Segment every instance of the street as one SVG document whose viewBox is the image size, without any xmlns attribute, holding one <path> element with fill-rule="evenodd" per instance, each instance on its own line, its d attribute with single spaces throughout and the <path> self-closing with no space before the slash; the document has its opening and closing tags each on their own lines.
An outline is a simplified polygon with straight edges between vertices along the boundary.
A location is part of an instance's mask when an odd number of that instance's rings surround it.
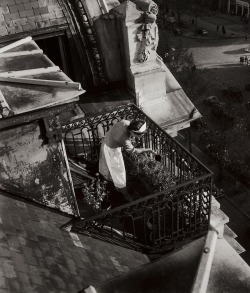
<svg viewBox="0 0 250 293">
<path fill-rule="evenodd" d="M 245 48 L 248 48 L 250 45 L 250 40 L 238 39 L 239 38 L 231 39 L 203 40 L 199 39 L 195 39 L 187 38 L 183 37 L 181 41 L 184 48 L 188 48 L 189 52 L 192 53 L 198 69 L 208 69 L 212 70 L 206 74 L 213 76 L 213 80 L 215 80 L 221 84 L 229 84 L 237 86 L 243 89 L 245 84 L 249 83 L 250 79 L 250 66 L 240 64 L 240 56 L 246 56 L 250 57 L 250 53 L 245 52 Z"/>
<path fill-rule="evenodd" d="M 217 79 L 219 83 L 223 84 L 226 83 L 234 83 L 241 87 L 250 81 L 250 66 L 242 65 L 240 63 L 240 56 L 246 56 L 250 57 L 250 53 L 246 52 L 245 49 L 250 47 L 250 38 L 246 40 L 243 38 L 222 38 L 212 39 L 201 37 L 197 38 L 189 37 L 186 33 L 181 36 L 173 37 L 171 43 L 172 46 L 176 48 L 186 48 L 193 56 L 198 69 L 209 69 L 213 75 L 213 78 Z M 164 56 L 165 54 L 166 46 L 165 42 L 168 37 L 167 33 L 163 29 L 160 32 L 160 42 L 158 50 L 159 55 Z"/>
<path fill-rule="evenodd" d="M 244 55 L 245 57 L 246 55 L 250 56 L 250 54 L 244 51 L 250 46 L 250 42 L 242 39 L 219 39 L 215 40 L 205 39 L 194 39 L 182 37 L 182 46 L 189 49 L 193 54 L 194 59 L 197 63 L 199 67 L 204 68 L 208 68 L 225 67 L 229 65 L 239 65 L 240 56 Z"/>
</svg>

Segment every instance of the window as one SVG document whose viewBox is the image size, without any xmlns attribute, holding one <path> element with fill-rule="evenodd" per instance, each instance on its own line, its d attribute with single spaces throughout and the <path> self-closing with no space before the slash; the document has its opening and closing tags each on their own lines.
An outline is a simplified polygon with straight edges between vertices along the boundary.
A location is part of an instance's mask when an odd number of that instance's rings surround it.
<svg viewBox="0 0 250 293">
<path fill-rule="evenodd" d="M 49 34 L 45 36 L 34 36 L 34 39 L 39 47 L 43 50 L 44 54 L 48 56 L 48 57 L 55 65 L 60 67 L 63 71 L 66 74 L 71 78 L 73 79 L 73 70 L 71 70 L 71 63 L 72 65 L 71 59 L 68 41 L 66 34 L 58 35 L 49 35 Z"/>
</svg>

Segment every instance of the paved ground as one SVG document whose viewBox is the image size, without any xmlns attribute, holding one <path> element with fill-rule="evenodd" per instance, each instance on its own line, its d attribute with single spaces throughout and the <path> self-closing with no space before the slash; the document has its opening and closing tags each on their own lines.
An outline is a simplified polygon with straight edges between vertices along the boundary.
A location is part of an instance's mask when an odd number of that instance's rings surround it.
<svg viewBox="0 0 250 293">
<path fill-rule="evenodd" d="M 183 16 L 184 27 L 182 35 L 183 37 L 182 43 L 183 47 L 187 47 L 191 48 L 194 55 L 194 58 L 198 63 L 200 67 L 205 67 L 214 68 L 222 65 L 225 66 L 239 64 L 239 57 L 243 55 L 249 55 L 249 53 L 245 52 L 245 49 L 250 47 L 250 36 L 246 41 L 244 36 L 250 32 L 249 24 L 247 27 L 241 22 L 239 17 L 235 16 L 231 16 L 224 14 L 213 14 L 211 15 L 198 18 L 197 27 L 202 27 L 208 31 L 208 35 L 203 37 L 196 34 L 194 34 L 194 27 L 191 22 L 192 18 L 186 15 Z M 220 29 L 217 33 L 216 29 L 217 25 L 222 26 L 223 24 L 228 32 L 224 35 Z"/>
<path fill-rule="evenodd" d="M 245 49 L 249 46 L 249 42 L 242 39 L 221 39 L 213 40 L 209 39 L 203 40 L 191 39 L 183 38 L 183 47 L 187 47 L 190 48 L 197 63 L 199 68 L 226 68 L 228 69 L 232 67 L 240 66 L 240 56 L 248 56 L 250 57 L 249 53 L 245 52 Z"/>
<path fill-rule="evenodd" d="M 205 38 L 213 39 L 220 38 L 242 38 L 250 32 L 250 26 L 243 23 L 238 16 L 233 16 L 225 14 L 217 13 L 211 13 L 210 15 L 197 18 L 197 28 L 202 28 L 207 29 L 208 33 L 207 37 L 202 37 Z M 188 28 L 188 31 L 186 31 L 185 35 L 191 37 L 199 37 L 194 32 L 195 26 L 191 24 L 193 17 L 187 15 L 183 15 L 182 20 L 184 24 L 184 27 Z M 225 28 L 226 32 L 224 35 L 222 32 L 222 26 L 226 27 Z M 217 26 L 219 26 L 219 30 L 217 32 Z"/>
</svg>

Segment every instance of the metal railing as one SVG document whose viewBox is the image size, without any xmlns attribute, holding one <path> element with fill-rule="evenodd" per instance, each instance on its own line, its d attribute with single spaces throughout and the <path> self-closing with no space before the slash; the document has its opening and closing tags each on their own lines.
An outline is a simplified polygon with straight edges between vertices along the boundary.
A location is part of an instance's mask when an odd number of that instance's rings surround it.
<svg viewBox="0 0 250 293">
<path fill-rule="evenodd" d="M 72 231 L 87 235 L 136 250 L 148 253 L 159 253 L 172 248 L 205 234 L 208 230 L 211 200 L 212 180 L 212 173 L 199 161 L 138 108 L 133 104 L 125 107 L 116 109 L 109 113 L 77 120 L 63 127 L 66 149 L 69 157 L 76 157 L 81 156 L 92 162 L 98 162 L 101 140 L 112 125 L 123 119 L 131 120 L 139 118 L 147 121 L 147 132 L 137 144 L 144 147 L 150 147 L 160 153 L 164 165 L 176 179 L 176 185 L 170 188 L 141 198 L 128 204 L 123 205 L 87 219 L 79 219 L 73 223 Z"/>
</svg>

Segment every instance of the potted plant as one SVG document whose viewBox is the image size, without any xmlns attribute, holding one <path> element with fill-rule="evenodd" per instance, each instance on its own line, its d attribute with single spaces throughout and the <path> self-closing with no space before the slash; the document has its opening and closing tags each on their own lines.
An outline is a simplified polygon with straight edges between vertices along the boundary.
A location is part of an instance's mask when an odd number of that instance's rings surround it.
<svg viewBox="0 0 250 293">
<path fill-rule="evenodd" d="M 137 155 L 130 153 L 126 155 L 130 163 L 132 168 L 134 171 L 134 175 L 139 177 L 139 179 L 145 182 L 153 192 L 161 191 L 170 188 L 176 184 L 176 178 L 172 175 L 170 171 L 167 170 L 166 166 L 159 162 L 159 156 L 153 159 L 149 156 L 145 154 Z"/>
<path fill-rule="evenodd" d="M 95 212 L 99 212 L 103 210 L 107 210 L 111 208 L 111 203 L 108 198 L 109 192 L 107 185 L 108 182 L 105 180 L 101 180 L 99 175 L 100 174 L 96 173 L 96 178 L 88 182 L 84 183 L 84 187 L 82 188 L 83 200 L 86 204 L 92 208 Z"/>
<path fill-rule="evenodd" d="M 134 154 L 128 154 L 127 157 L 130 163 L 130 168 L 133 168 L 134 173 L 138 178 L 138 179 L 143 181 L 145 185 L 148 185 L 152 193 L 157 192 L 168 189 L 176 185 L 177 179 L 162 163 L 144 154 L 138 156 Z M 178 205 L 178 209 L 175 205 L 172 212 L 177 213 L 180 222 L 183 222 L 184 229 L 188 230 L 189 228 L 190 220 L 196 215 L 194 214 L 199 212 L 199 205 L 196 205 L 190 208 L 190 198 L 185 195 L 183 204 Z M 146 221 L 146 225 L 149 230 L 153 230 L 158 226 L 159 217 L 164 217 L 168 218 L 171 213 L 171 209 L 169 206 L 169 213 L 166 212 L 164 216 L 157 213 L 148 217 Z M 176 198 L 172 198 L 173 201 L 177 200 Z M 169 196 L 172 197 L 172 192 Z"/>
</svg>

